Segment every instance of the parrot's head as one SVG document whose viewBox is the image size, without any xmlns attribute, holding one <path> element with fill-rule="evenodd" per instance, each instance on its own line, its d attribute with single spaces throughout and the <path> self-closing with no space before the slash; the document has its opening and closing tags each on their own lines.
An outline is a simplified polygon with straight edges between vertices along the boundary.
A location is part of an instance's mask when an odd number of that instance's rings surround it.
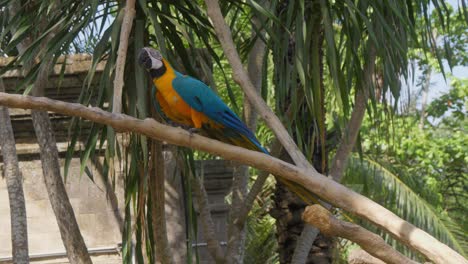
<svg viewBox="0 0 468 264">
<path fill-rule="evenodd" d="M 138 63 L 143 67 L 150 72 L 151 76 L 154 78 L 160 77 L 162 75 L 166 72 L 166 68 L 163 61 L 163 58 L 160 52 L 154 49 L 147 47 L 141 49 L 139 55 L 138 59 Z"/>
</svg>

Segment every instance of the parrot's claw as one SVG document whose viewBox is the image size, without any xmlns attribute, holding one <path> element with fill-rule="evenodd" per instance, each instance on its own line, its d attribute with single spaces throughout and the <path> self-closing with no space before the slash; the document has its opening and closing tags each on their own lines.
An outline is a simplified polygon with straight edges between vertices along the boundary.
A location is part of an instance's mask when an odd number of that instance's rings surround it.
<svg viewBox="0 0 468 264">
<path fill-rule="evenodd" d="M 200 129 L 196 128 L 192 128 L 194 127 L 190 128 L 187 130 L 191 133 L 189 134 L 196 134 L 200 132 Z"/>
<path fill-rule="evenodd" d="M 180 124 L 177 123 L 171 120 L 166 120 L 166 123 L 171 126 L 174 127 L 180 127 Z"/>
</svg>

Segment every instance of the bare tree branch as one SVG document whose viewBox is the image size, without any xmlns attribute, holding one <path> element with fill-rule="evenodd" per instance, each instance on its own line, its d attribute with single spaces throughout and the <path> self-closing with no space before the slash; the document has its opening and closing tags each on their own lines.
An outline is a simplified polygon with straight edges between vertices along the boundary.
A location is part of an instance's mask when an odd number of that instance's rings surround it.
<svg viewBox="0 0 468 264">
<path fill-rule="evenodd" d="M 309 224 L 317 227 L 323 233 L 330 236 L 337 236 L 345 238 L 358 244 L 365 250 L 372 255 L 382 260 L 387 263 L 402 264 L 408 263 L 409 264 L 414 264 L 418 263 L 409 259 L 385 243 L 385 241 L 379 236 L 355 224 L 342 221 L 336 218 L 326 209 L 319 205 L 307 206 L 303 214 L 303 220 Z"/>
<path fill-rule="evenodd" d="M 368 253 L 366 251 L 359 248 L 356 248 L 349 253 L 348 258 L 347 257 L 348 264 L 384 264 L 386 263 L 379 259 L 374 257 Z"/>
<path fill-rule="evenodd" d="M 153 119 L 140 120 L 123 114 L 114 114 L 95 107 L 91 108 L 75 103 L 67 103 L 42 97 L 34 97 L 0 93 L 0 105 L 15 108 L 35 109 L 51 111 L 66 115 L 80 117 L 95 122 L 111 126 L 118 131 L 139 133 L 158 140 L 163 140 L 171 144 L 188 147 L 220 156 L 226 159 L 236 161 L 268 172 L 299 184 L 335 206 L 341 208 L 350 213 L 368 220 L 392 235 L 399 241 L 420 253 L 436 263 L 468 263 L 462 256 L 427 233 L 402 219 L 384 207 L 319 173 L 295 166 L 263 153 L 242 148 L 224 143 L 159 123 Z"/>
<path fill-rule="evenodd" d="M 264 184 L 270 174 L 270 173 L 265 171 L 261 171 L 258 176 L 256 180 L 252 186 L 245 200 L 244 205 L 240 211 L 239 211 L 234 220 L 234 224 L 240 226 L 244 225 L 247 218 L 248 214 L 252 208 L 254 203 L 257 196 L 262 190 Z M 273 157 L 278 156 L 281 150 L 281 144 L 276 138 L 270 151 Z"/>
<path fill-rule="evenodd" d="M 121 113 L 122 105 L 122 93 L 124 82 L 123 78 L 124 76 L 125 64 L 127 53 L 129 36 L 132 28 L 133 20 L 135 16 L 135 0 L 127 0 L 125 5 L 124 12 L 125 12 L 121 28 L 120 36 L 120 40 L 117 57 L 114 82 L 113 85 L 114 89 L 112 109 L 112 113 Z"/>
</svg>

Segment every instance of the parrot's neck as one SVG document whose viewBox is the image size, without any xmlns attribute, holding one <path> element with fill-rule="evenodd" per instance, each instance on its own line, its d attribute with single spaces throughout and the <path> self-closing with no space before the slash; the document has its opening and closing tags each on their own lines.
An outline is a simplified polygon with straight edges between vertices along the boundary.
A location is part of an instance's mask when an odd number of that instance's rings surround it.
<svg viewBox="0 0 468 264">
<path fill-rule="evenodd" d="M 153 79 L 157 79 L 164 75 L 166 73 L 167 69 L 165 65 L 163 63 L 162 67 L 161 67 L 157 69 L 152 69 L 150 70 L 150 74 Z"/>
<path fill-rule="evenodd" d="M 150 71 L 153 81 L 157 89 L 164 94 L 168 91 L 172 90 L 172 82 L 176 76 L 175 71 L 165 59 L 163 59 L 163 67 Z"/>
<path fill-rule="evenodd" d="M 163 63 L 161 67 L 157 69 L 150 69 L 150 71 L 149 72 L 153 80 L 161 78 L 164 75 L 168 72 L 173 72 L 173 70 L 168 62 L 164 59 L 163 58 Z"/>
</svg>

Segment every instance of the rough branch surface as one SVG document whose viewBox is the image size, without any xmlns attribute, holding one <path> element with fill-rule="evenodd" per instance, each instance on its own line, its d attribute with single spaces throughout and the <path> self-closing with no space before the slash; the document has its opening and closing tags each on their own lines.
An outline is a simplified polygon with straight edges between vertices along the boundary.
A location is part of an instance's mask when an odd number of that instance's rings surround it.
<svg viewBox="0 0 468 264">
<path fill-rule="evenodd" d="M 118 55 L 116 63 L 115 77 L 114 82 L 113 110 L 114 113 L 120 113 L 122 108 L 122 95 L 125 64 L 127 53 L 128 43 L 134 17 L 135 17 L 135 0 L 128 0 L 124 9 L 125 12 L 120 34 L 120 41 L 118 51 Z"/>
<path fill-rule="evenodd" d="M 16 95 L 0 93 L 0 105 L 15 108 L 37 109 L 50 111 L 72 116 L 76 116 L 113 127 L 118 131 L 139 133 L 155 139 L 166 141 L 171 144 L 188 147 L 198 150 L 207 152 L 263 170 L 300 184 L 323 199 L 342 209 L 368 220 L 392 235 L 401 242 L 425 256 L 435 263 L 468 263 L 468 261 L 459 254 L 422 230 L 403 220 L 390 211 L 369 199 L 316 172 L 298 167 L 262 153 L 230 145 L 185 131 L 179 128 L 169 127 L 151 119 L 140 120 L 123 114 L 113 114 L 98 108 L 91 108 L 75 103 L 67 103 L 46 98 Z"/>
</svg>

